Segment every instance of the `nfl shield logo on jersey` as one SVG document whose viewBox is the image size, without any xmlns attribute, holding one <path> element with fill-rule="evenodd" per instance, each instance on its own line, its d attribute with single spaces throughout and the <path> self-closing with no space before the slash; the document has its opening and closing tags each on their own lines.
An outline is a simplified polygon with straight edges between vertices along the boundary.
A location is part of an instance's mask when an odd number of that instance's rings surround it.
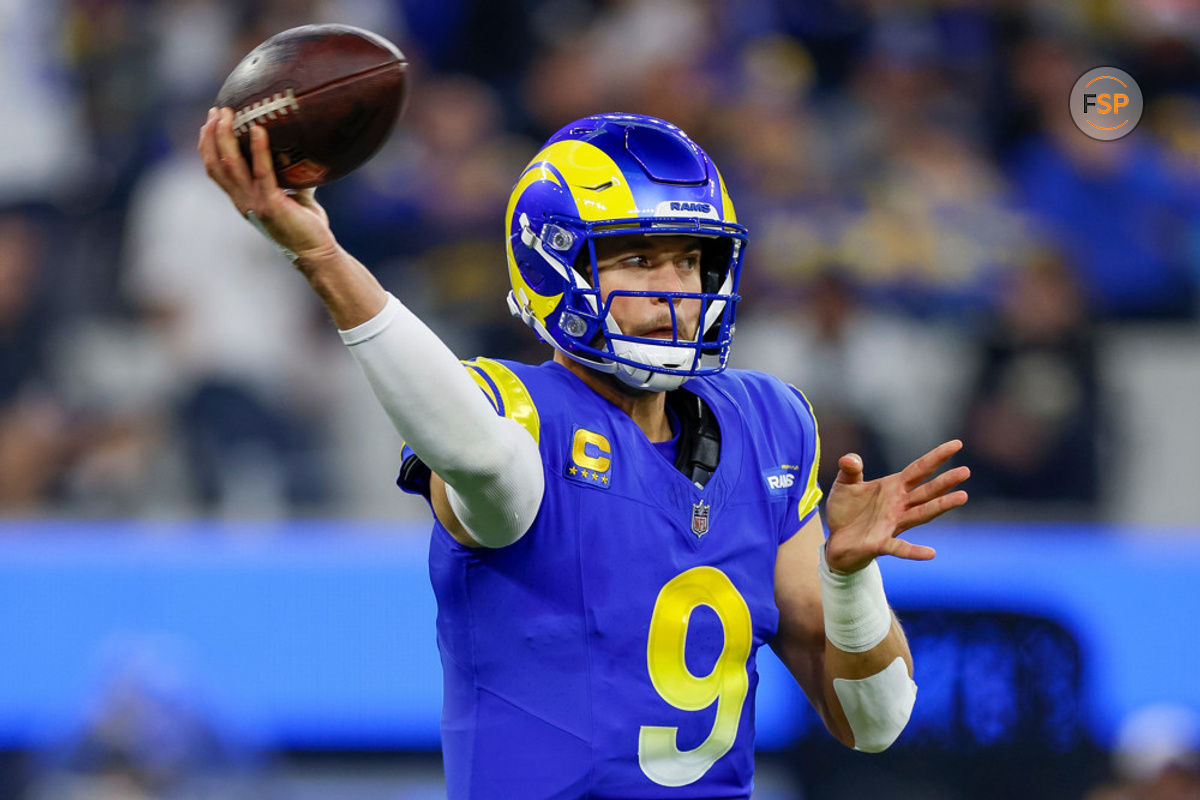
<svg viewBox="0 0 1200 800">
<path fill-rule="evenodd" d="M 701 537 L 707 533 L 709 528 L 709 514 L 710 506 L 700 499 L 693 507 L 691 526 L 692 531 L 697 537 Z"/>
</svg>

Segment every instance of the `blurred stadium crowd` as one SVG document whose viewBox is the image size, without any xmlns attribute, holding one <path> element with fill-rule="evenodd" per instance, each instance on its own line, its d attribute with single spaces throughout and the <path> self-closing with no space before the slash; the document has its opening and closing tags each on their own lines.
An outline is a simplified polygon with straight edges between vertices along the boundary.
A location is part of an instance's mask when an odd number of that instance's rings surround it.
<svg viewBox="0 0 1200 800">
<path fill-rule="evenodd" d="M 390 36 L 411 59 L 409 108 L 389 146 L 359 173 L 319 191 L 341 240 L 463 357 L 479 354 L 540 361 L 550 355 L 507 311 L 501 220 L 512 183 L 541 140 L 568 120 L 604 109 L 656 114 L 682 126 L 716 158 L 750 234 L 735 365 L 768 369 L 803 388 L 816 408 L 827 455 L 856 449 L 878 475 L 945 436 L 964 438 L 972 471 L 970 514 L 988 518 L 1121 519 L 1119 484 L 1136 472 L 1180 497 L 1195 495 L 1195 415 L 1161 425 L 1163 413 L 1120 414 L 1122 389 L 1189 405 L 1200 374 L 1145 370 L 1167 343 L 1184 348 L 1177 364 L 1200 363 L 1200 3 L 1190 0 L 377 0 L 0 0 L 0 516 L 354 516 L 396 519 L 428 513 L 393 487 L 400 443 L 304 282 L 228 205 L 195 158 L 195 135 L 225 75 L 248 50 L 272 33 L 307 22 L 353 23 Z M 42 769 L 26 797 L 330 796 L 188 786 L 227 760 L 208 730 L 135 675 L 114 682 L 76 746 Z M 1090 800 L 1198 796 L 1200 735 L 1190 717 L 1176 743 L 1158 721 L 1116 749 L 1167 755 L 1153 771 L 1138 757 L 1088 794 Z M 1146 112 L 1134 134 L 1113 143 L 1089 140 L 1070 122 L 1067 92 L 1084 70 L 1108 63 L 1133 73 L 1146 97 Z M 1182 441 L 1185 491 L 1140 467 L 1154 434 Z M 13 773 L 0 761 L 0 797 L 17 796 Z M 91 789 L 71 783 L 78 772 L 103 776 Z"/>
<path fill-rule="evenodd" d="M 195 134 L 226 73 L 259 40 L 296 24 L 335 20 L 374 29 L 398 42 L 412 62 L 408 110 L 389 146 L 362 171 L 319 192 L 342 242 L 465 357 L 480 354 L 542 361 L 550 353 L 508 316 L 501 222 L 510 186 L 541 140 L 566 121 L 603 109 L 650 113 L 676 122 L 713 153 L 750 233 L 735 363 L 769 370 L 804 388 L 818 412 L 826 454 L 858 450 L 874 474 L 893 469 L 940 437 L 960 436 L 968 443 L 974 515 L 1107 517 L 1104 477 L 1134 436 L 1113 423 L 1102 369 L 1106 332 L 1155 323 L 1193 334 L 1200 277 L 1200 5 L 1188 0 L 845 0 L 815 4 L 781 0 L 328 0 L 3 0 L 0 12 L 0 512 L 9 515 L 407 515 L 425 513 L 392 488 L 399 444 L 307 287 L 209 184 L 194 153 Z M 1094 142 L 1075 129 L 1067 110 L 1068 89 L 1085 69 L 1116 63 L 1135 76 L 1147 101 L 1136 132 L 1116 142 Z"/>
</svg>

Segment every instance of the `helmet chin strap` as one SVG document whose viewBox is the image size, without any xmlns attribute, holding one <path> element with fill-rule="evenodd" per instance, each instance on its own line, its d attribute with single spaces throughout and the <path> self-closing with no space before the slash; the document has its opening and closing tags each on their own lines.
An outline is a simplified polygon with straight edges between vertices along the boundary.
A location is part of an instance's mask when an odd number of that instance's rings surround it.
<svg viewBox="0 0 1200 800">
<path fill-rule="evenodd" d="M 653 392 L 668 392 L 679 388 L 686 380 L 688 376 L 659 373 L 632 367 L 622 364 L 618 364 L 618 368 L 614 375 L 623 383 L 633 388 Z"/>
<path fill-rule="evenodd" d="M 612 343 L 615 354 L 624 358 L 644 364 L 673 369 L 682 368 L 694 355 L 692 350 L 673 345 L 654 345 L 615 339 Z M 640 368 L 619 362 L 615 362 L 616 368 L 615 375 L 622 382 L 634 388 L 650 391 L 669 391 L 679 388 L 688 376 L 668 374 Z"/>
</svg>

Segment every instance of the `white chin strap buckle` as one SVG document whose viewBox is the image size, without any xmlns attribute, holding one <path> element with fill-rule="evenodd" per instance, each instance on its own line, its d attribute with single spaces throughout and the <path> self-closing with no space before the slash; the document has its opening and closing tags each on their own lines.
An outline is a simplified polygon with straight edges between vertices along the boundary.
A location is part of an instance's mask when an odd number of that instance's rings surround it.
<svg viewBox="0 0 1200 800">
<path fill-rule="evenodd" d="M 629 360 L 663 369 L 683 369 L 694 356 L 691 348 L 675 345 L 655 345 L 623 340 L 613 340 L 613 349 L 616 355 Z M 684 375 L 668 374 L 617 362 L 616 376 L 623 382 L 636 388 L 654 391 L 669 391 L 679 387 L 688 377 Z"/>
</svg>

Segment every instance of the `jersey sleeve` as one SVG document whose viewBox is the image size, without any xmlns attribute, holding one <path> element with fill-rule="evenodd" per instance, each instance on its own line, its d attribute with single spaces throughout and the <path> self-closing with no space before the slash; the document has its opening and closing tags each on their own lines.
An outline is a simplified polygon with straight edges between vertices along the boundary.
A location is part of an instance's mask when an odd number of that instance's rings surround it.
<svg viewBox="0 0 1200 800">
<path fill-rule="evenodd" d="M 540 443 L 540 417 L 532 396 L 526 386 L 511 368 L 496 360 L 480 357 L 463 363 L 468 372 L 476 382 L 498 414 L 513 420 L 527 430 L 536 442 Z"/>
<path fill-rule="evenodd" d="M 496 360 L 480 357 L 461 362 L 499 416 L 507 417 L 518 423 L 540 444 L 541 425 L 538 410 L 528 389 L 515 372 L 511 368 Z M 431 471 L 412 450 L 405 442 L 402 448 L 400 472 L 396 484 L 406 492 L 417 494 L 429 499 Z"/>
<path fill-rule="evenodd" d="M 795 446 L 798 479 L 793 484 L 789 497 L 789 513 L 781 533 L 781 544 L 793 535 L 816 513 L 823 494 L 818 484 L 818 473 L 820 457 L 820 440 L 817 422 L 810 403 L 800 390 L 789 384 L 787 388 L 789 393 L 789 401 L 796 416 L 799 434 Z"/>
</svg>

